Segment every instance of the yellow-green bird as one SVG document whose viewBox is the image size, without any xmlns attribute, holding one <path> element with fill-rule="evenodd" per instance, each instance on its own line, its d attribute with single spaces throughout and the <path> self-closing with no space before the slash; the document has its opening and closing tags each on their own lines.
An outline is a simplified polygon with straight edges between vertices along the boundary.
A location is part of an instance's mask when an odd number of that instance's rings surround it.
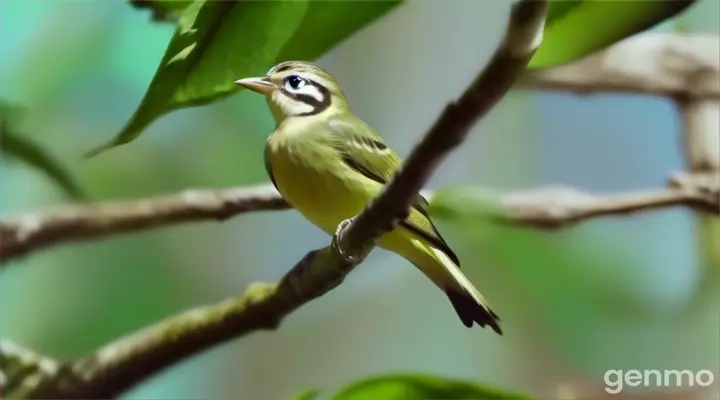
<svg viewBox="0 0 720 400">
<path fill-rule="evenodd" d="M 283 197 L 310 221 L 332 236 L 341 222 L 358 215 L 371 200 L 378 195 L 400 167 L 402 161 L 371 127 L 353 114 L 338 83 L 328 72 L 308 62 L 288 61 L 272 67 L 265 77 L 238 79 L 237 84 L 265 96 L 276 122 L 276 128 L 268 138 L 265 150 L 265 166 L 272 182 Z M 378 242 L 379 247 L 397 253 L 412 263 L 445 292 L 465 326 L 471 327 L 474 322 L 484 327 L 488 325 L 501 336 L 498 316 L 493 312 L 485 299 L 459 269 L 459 260 L 434 226 L 427 213 L 427 201 L 419 194 L 408 217 L 393 230 L 383 235 Z"/>
</svg>

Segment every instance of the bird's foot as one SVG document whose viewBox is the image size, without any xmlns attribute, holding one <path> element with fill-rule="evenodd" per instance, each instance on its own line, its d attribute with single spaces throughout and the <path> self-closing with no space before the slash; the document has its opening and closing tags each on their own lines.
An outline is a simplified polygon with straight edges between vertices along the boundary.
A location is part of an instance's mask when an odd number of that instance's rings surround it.
<svg viewBox="0 0 720 400">
<path fill-rule="evenodd" d="M 357 264 L 361 261 L 358 258 L 350 254 L 343 250 L 340 244 L 342 241 L 342 237 L 346 228 L 353 222 L 353 218 L 349 218 L 340 222 L 333 236 L 331 245 L 334 250 L 341 256 L 346 263 L 351 264 Z"/>
</svg>

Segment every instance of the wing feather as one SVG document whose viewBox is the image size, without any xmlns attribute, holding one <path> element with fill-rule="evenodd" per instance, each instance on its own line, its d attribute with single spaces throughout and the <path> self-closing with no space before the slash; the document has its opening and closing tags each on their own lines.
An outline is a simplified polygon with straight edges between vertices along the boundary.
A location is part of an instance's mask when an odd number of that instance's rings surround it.
<svg viewBox="0 0 720 400">
<path fill-rule="evenodd" d="M 383 185 L 389 182 L 394 176 L 401 164 L 401 159 L 390 149 L 379 135 L 368 125 L 355 117 L 351 122 L 343 119 L 334 118 L 329 121 L 330 130 L 338 137 L 336 148 L 346 164 L 366 177 Z M 398 225 L 424 238 L 435 247 L 441 250 L 458 266 L 460 265 L 458 258 L 442 237 L 430 219 L 427 210 L 428 204 L 427 200 L 418 194 L 408 217 Z"/>
</svg>

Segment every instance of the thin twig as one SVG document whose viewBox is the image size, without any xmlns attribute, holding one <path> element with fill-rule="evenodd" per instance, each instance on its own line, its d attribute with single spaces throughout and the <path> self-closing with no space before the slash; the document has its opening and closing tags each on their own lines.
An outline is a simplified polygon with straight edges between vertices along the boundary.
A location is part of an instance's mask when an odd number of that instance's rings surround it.
<svg viewBox="0 0 720 400">
<path fill-rule="evenodd" d="M 97 239 L 107 236 L 162 226 L 213 219 L 222 220 L 234 215 L 251 211 L 286 209 L 288 205 L 271 184 L 219 190 L 187 190 L 177 194 L 126 201 L 115 201 L 97 204 L 68 206 L 39 213 L 26 213 L 0 221 L 0 265 L 5 261 L 22 256 L 34 250 L 70 241 Z"/>
<path fill-rule="evenodd" d="M 333 239 L 333 245 L 309 252 L 278 284 L 264 284 L 252 287 L 244 296 L 209 307 L 186 312 L 117 342 L 111 343 L 89 356 L 67 364 L 71 376 L 42 383 L 34 396 L 61 398 L 107 398 L 116 396 L 152 375 L 182 359 L 233 338 L 237 338 L 259 329 L 275 329 L 286 315 L 304 304 L 336 287 L 353 268 L 367 256 L 379 236 L 391 227 L 393 221 L 403 216 L 413 199 L 446 154 L 461 143 L 475 120 L 486 113 L 507 91 L 524 68 L 540 42 L 548 1 L 519 0 L 513 6 L 507 33 L 502 45 L 480 77 L 476 79 L 459 99 L 448 106 L 434 125 L 412 153 L 404 167 L 376 200 Z"/>
<path fill-rule="evenodd" d="M 720 214 L 720 174 L 674 174 L 668 181 L 667 188 L 612 194 L 591 194 L 568 187 L 545 187 L 510 193 L 499 193 L 479 188 L 456 188 L 440 191 L 431 197 L 432 210 L 440 215 L 451 215 L 459 209 L 476 217 L 484 217 L 496 223 L 522 226 L 549 230 L 565 228 L 585 220 L 602 216 L 620 215 L 676 206 L 684 206 L 711 214 Z"/>
</svg>

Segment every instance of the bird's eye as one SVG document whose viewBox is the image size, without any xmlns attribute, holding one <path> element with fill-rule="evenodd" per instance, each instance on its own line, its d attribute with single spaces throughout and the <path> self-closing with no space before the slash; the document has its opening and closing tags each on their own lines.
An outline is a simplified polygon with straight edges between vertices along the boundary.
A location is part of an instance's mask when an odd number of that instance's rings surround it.
<svg viewBox="0 0 720 400">
<path fill-rule="evenodd" d="M 286 79 L 286 83 L 291 89 L 296 90 L 297 90 L 304 86 L 306 83 L 305 79 L 304 79 L 297 75 L 292 75 L 287 78 Z"/>
</svg>

